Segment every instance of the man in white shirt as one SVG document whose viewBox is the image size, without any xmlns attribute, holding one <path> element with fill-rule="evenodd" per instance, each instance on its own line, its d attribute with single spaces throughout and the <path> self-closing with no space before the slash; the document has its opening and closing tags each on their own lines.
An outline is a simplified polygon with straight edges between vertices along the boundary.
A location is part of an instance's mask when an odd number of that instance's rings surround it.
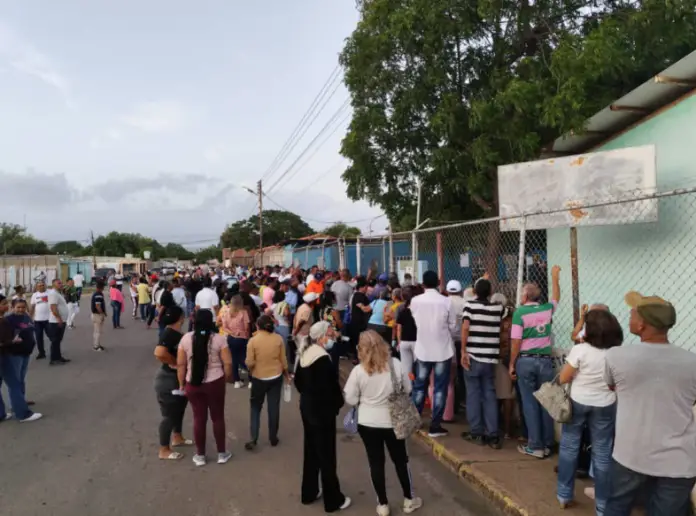
<svg viewBox="0 0 696 516">
<path fill-rule="evenodd" d="M 85 279 L 84 276 L 80 270 L 78 268 L 77 274 L 71 279 L 73 279 L 75 288 L 77 289 L 78 303 L 81 298 L 82 293 Z"/>
<path fill-rule="evenodd" d="M 217 317 L 219 306 L 219 298 L 216 292 L 212 288 L 212 281 L 210 277 L 206 277 L 203 281 L 205 287 L 198 292 L 195 298 L 195 308 L 196 312 L 200 310 L 208 310 L 212 312 L 215 317 Z"/>
<path fill-rule="evenodd" d="M 38 351 L 37 359 L 42 359 L 46 358 L 44 342 L 44 331 L 49 338 L 48 323 L 50 311 L 49 301 L 45 283 L 39 281 L 36 285 L 36 292 L 33 293 L 30 300 L 30 315 L 34 321 L 35 335 Z"/>
<path fill-rule="evenodd" d="M 48 322 L 48 333 L 51 344 L 51 348 L 50 365 L 63 365 L 71 361 L 62 356 L 61 346 L 66 327 L 66 321 L 69 316 L 69 309 L 66 301 L 62 294 L 62 283 L 59 279 L 55 279 L 52 284 L 52 288 L 48 292 L 48 303 L 50 308 L 50 312 Z"/>
<path fill-rule="evenodd" d="M 431 372 L 434 371 L 434 386 L 432 420 L 428 436 L 435 437 L 445 436 L 449 434 L 441 425 L 447 397 L 451 366 L 454 353 L 452 333 L 456 327 L 457 315 L 449 298 L 443 296 L 436 290 L 440 283 L 436 271 L 427 271 L 423 275 L 424 294 L 414 297 L 411 303 L 410 308 L 417 327 L 417 338 L 414 350 L 416 362 L 416 377 L 412 394 L 415 405 L 421 413 L 424 406 L 426 391 L 429 385 Z"/>
<path fill-rule="evenodd" d="M 181 282 L 178 278 L 174 278 L 172 281 L 173 288 L 172 293 L 175 303 L 178 306 L 183 310 L 185 315 L 188 316 L 187 309 L 187 300 L 186 293 L 185 289 L 181 286 Z"/>
</svg>

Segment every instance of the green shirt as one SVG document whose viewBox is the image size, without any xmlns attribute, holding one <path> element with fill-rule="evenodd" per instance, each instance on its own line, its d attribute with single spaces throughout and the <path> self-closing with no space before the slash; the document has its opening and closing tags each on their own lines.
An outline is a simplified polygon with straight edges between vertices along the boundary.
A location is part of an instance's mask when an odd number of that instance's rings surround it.
<svg viewBox="0 0 696 516">
<path fill-rule="evenodd" d="M 553 315 L 557 306 L 556 301 L 552 301 L 542 305 L 533 302 L 519 307 L 514 313 L 512 322 L 511 339 L 522 339 L 520 352 L 526 354 L 551 355 L 552 350 L 552 325 Z"/>
</svg>

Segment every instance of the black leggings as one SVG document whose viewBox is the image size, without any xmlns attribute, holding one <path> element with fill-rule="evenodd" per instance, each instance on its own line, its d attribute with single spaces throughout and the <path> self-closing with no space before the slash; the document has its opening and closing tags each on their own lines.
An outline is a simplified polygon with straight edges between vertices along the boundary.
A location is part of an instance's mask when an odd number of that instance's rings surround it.
<svg viewBox="0 0 696 516">
<path fill-rule="evenodd" d="M 182 428 L 183 420 L 188 401 L 187 397 L 172 394 L 172 390 L 178 389 L 178 381 L 175 372 L 166 372 L 159 370 L 155 379 L 155 389 L 162 417 L 159 427 L 159 443 L 161 447 L 170 446 L 172 432 L 182 434 Z"/>
<path fill-rule="evenodd" d="M 385 444 L 394 465 L 406 500 L 413 497 L 409 467 L 408 464 L 409 460 L 406 448 L 405 440 L 397 439 L 392 428 L 378 428 L 359 425 L 358 430 L 366 450 L 373 486 L 376 492 L 380 505 L 388 505 L 385 475 Z"/>
</svg>

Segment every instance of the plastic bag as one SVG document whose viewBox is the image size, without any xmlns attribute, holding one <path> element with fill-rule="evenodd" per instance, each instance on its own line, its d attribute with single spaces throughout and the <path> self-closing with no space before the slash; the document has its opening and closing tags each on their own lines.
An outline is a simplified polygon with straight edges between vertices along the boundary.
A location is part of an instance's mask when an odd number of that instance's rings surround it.
<svg viewBox="0 0 696 516">
<path fill-rule="evenodd" d="M 291 384 L 287 383 L 285 383 L 283 387 L 283 400 L 287 403 L 291 402 L 292 398 L 292 388 Z"/>
</svg>

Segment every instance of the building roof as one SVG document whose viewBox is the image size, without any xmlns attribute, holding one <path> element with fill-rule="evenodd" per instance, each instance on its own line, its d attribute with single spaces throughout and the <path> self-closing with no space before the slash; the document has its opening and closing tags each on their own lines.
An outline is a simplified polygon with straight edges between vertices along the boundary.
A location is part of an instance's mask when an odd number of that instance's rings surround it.
<svg viewBox="0 0 696 516">
<path fill-rule="evenodd" d="M 545 149 L 544 158 L 551 154 L 577 154 L 588 150 L 649 117 L 678 99 L 696 90 L 696 50 L 678 61 L 588 119 L 584 132 L 577 134 L 572 133 L 559 137 L 550 147 Z"/>
</svg>

